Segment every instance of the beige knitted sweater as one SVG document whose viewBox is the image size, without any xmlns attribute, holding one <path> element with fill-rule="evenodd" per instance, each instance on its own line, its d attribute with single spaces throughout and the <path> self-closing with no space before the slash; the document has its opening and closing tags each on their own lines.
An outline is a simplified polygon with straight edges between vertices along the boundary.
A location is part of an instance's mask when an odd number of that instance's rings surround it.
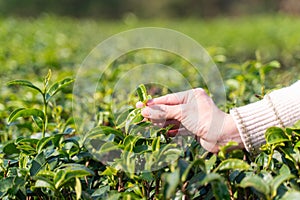
<svg viewBox="0 0 300 200">
<path fill-rule="evenodd" d="M 283 127 L 293 125 L 296 121 L 300 120 L 300 80 L 291 86 L 274 91 L 267 95 L 261 100 L 257 102 L 241 107 L 235 108 L 230 111 L 230 113 L 233 117 L 239 131 L 242 140 L 247 151 L 254 153 L 258 151 L 260 146 L 265 143 L 265 139 L 264 134 L 267 128 L 274 126 Z"/>
</svg>

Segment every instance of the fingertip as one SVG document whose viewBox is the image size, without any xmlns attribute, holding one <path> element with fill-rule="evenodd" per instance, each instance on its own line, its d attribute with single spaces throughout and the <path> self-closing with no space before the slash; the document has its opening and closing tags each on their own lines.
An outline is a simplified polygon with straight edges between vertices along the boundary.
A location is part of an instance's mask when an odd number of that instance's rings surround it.
<svg viewBox="0 0 300 200">
<path fill-rule="evenodd" d="M 148 118 L 144 118 L 142 121 L 142 122 L 146 122 L 150 120 Z"/>
<path fill-rule="evenodd" d="M 143 108 L 144 106 L 144 104 L 143 103 L 139 101 L 139 102 L 136 103 L 136 108 Z"/>
<path fill-rule="evenodd" d="M 147 108 L 145 108 L 141 110 L 141 114 L 146 118 L 149 118 L 150 114 L 149 108 L 145 107 Z"/>
<path fill-rule="evenodd" d="M 155 104 L 154 103 L 154 99 L 149 99 L 146 104 L 147 106 Z"/>
</svg>

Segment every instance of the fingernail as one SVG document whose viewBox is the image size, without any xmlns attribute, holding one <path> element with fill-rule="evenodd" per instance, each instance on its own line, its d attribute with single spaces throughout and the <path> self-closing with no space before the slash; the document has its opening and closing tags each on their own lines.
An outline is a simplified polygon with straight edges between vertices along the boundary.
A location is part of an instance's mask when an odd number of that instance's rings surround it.
<svg viewBox="0 0 300 200">
<path fill-rule="evenodd" d="M 149 99 L 151 100 L 148 100 L 146 104 L 149 105 L 153 104 L 153 99 Z"/>
</svg>

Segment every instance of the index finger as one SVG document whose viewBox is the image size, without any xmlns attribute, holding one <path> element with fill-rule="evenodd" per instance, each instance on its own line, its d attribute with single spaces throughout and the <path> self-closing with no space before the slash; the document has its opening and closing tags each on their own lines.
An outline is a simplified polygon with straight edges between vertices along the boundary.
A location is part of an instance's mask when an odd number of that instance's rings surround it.
<svg viewBox="0 0 300 200">
<path fill-rule="evenodd" d="M 145 104 L 148 106 L 158 104 L 171 105 L 175 105 L 182 104 L 186 103 L 187 100 L 189 95 L 192 91 L 193 90 L 189 90 L 185 91 L 176 93 L 169 94 L 159 97 L 152 99 L 151 99 Z"/>
</svg>

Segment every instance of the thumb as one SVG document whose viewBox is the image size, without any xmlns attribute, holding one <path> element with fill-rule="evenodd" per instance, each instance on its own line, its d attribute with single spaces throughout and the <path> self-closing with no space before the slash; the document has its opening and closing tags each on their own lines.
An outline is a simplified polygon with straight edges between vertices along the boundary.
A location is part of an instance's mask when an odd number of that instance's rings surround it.
<svg viewBox="0 0 300 200">
<path fill-rule="evenodd" d="M 179 121 L 181 121 L 182 115 L 182 109 L 180 105 L 155 105 L 151 106 L 148 106 L 143 109 L 142 112 L 141 112 L 144 117 L 147 118 L 155 120 L 159 120 L 163 119 L 167 120 L 168 119 L 175 119 Z"/>
</svg>

